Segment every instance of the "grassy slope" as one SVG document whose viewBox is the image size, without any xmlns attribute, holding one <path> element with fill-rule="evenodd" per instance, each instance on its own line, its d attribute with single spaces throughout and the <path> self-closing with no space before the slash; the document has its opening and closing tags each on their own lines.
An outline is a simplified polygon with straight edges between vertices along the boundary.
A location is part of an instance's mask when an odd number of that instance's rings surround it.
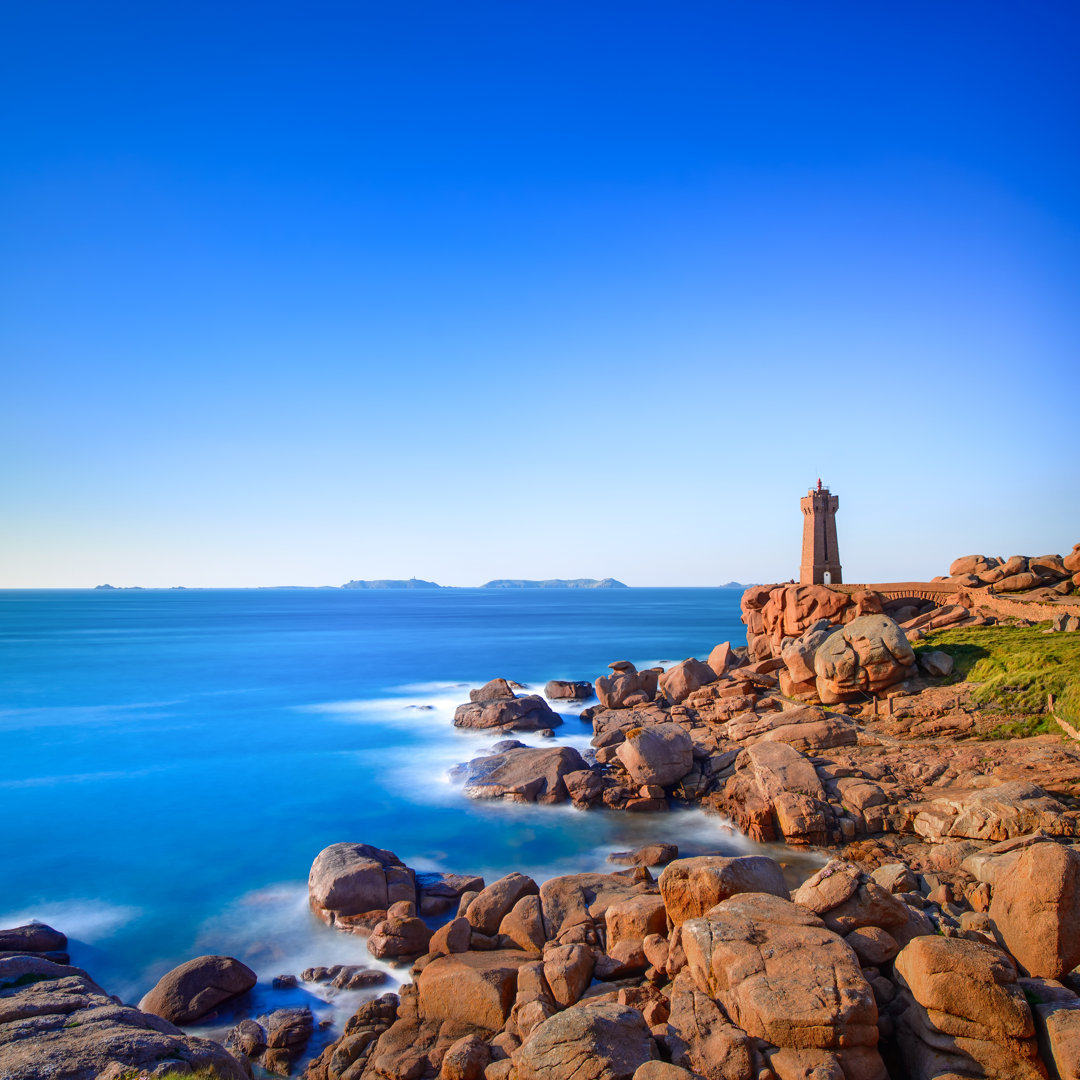
<svg viewBox="0 0 1080 1080">
<path fill-rule="evenodd" d="M 1003 724 L 996 731 L 1001 737 L 1031 735 L 1046 731 L 1061 732 L 1045 713 L 1047 694 L 1054 694 L 1057 714 L 1075 725 L 1080 724 L 1080 633 L 1045 633 L 1048 624 L 1027 628 L 998 626 L 946 629 L 930 634 L 914 648 L 917 653 L 938 649 L 951 655 L 955 665 L 952 681 L 966 680 L 977 685 L 973 697 L 977 704 L 1017 717 Z"/>
</svg>

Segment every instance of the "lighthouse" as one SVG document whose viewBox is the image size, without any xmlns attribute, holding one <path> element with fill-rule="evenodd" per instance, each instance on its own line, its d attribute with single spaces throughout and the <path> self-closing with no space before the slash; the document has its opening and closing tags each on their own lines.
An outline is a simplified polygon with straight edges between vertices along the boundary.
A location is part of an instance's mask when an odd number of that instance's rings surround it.
<svg viewBox="0 0 1080 1080">
<path fill-rule="evenodd" d="M 835 516 L 838 506 L 838 497 L 831 495 L 819 477 L 816 488 L 811 488 L 800 503 L 804 518 L 800 584 L 838 584 L 842 582 L 836 535 Z"/>
</svg>

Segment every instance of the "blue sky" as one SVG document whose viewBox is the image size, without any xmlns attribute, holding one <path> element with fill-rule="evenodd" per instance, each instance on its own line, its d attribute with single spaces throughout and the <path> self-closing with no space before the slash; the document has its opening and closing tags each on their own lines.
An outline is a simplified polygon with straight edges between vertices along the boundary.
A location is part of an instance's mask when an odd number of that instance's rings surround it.
<svg viewBox="0 0 1080 1080">
<path fill-rule="evenodd" d="M 1076 448 L 1080 162 L 1076 4 L 636 3 L 40 3 L 6 6 L 0 31 L 4 139 L 0 141 L 0 506 L 0 586 L 337 584 L 352 577 L 423 577 L 463 586 L 502 576 L 614 576 L 636 586 L 784 579 L 798 572 L 801 496 L 820 474 L 841 498 L 837 529 L 846 580 L 932 577 L 958 555 L 1064 552 L 1080 539 L 1080 455 Z"/>
</svg>

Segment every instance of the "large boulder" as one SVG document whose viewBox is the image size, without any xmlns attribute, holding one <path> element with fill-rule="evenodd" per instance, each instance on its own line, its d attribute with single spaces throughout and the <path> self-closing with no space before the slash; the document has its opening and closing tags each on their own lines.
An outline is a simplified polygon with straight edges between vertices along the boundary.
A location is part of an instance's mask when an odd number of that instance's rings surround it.
<svg viewBox="0 0 1080 1080">
<path fill-rule="evenodd" d="M 670 704 L 680 704 L 694 691 L 717 680 L 717 674 L 710 665 L 692 657 L 672 666 L 659 677 L 659 689 Z"/>
<path fill-rule="evenodd" d="M 954 659 L 951 655 L 940 650 L 929 650 L 922 653 L 919 657 L 920 664 L 927 674 L 935 678 L 944 678 L 952 673 L 954 665 Z"/>
<path fill-rule="evenodd" d="M 1000 876 L 993 890 L 990 914 L 1006 946 L 1025 974 L 1058 980 L 1080 964 L 1080 851 L 1053 843 L 1037 843 L 1020 851 L 1008 873 Z"/>
<path fill-rule="evenodd" d="M 673 981 L 670 996 L 669 1032 L 665 1040 L 672 1062 L 707 1080 L 746 1080 L 759 1074 L 753 1066 L 754 1055 L 749 1036 L 731 1022 L 714 999 L 699 989 L 689 971 L 682 969 Z"/>
<path fill-rule="evenodd" d="M 996 592 L 1011 592 L 1026 591 L 1035 588 L 1042 582 L 1037 574 L 1026 571 L 1003 577 L 995 583 L 994 588 Z"/>
<path fill-rule="evenodd" d="M 518 746 L 502 752 L 474 759 L 468 764 L 465 795 L 478 799 L 502 799 L 509 802 L 550 804 L 564 802 L 571 798 L 565 779 L 569 774 L 589 769 L 587 764 L 576 749 L 566 746 L 533 748 Z"/>
<path fill-rule="evenodd" d="M 443 1057 L 439 1076 L 439 1080 L 480 1080 L 484 1075 L 484 1071 L 490 1060 L 490 1047 L 478 1035 L 468 1035 L 454 1042 Z"/>
<path fill-rule="evenodd" d="M 610 666 L 614 672 L 609 676 L 601 676 L 595 682 L 594 687 L 601 706 L 606 709 L 615 709 L 628 708 L 650 702 L 656 697 L 659 677 L 662 672 L 660 668 L 647 669 L 639 672 L 629 661 L 619 661 Z"/>
<path fill-rule="evenodd" d="M 818 649 L 836 628 L 823 619 L 809 627 L 803 634 L 787 643 L 781 650 L 781 658 L 793 683 L 807 683 L 815 679 L 814 659 Z"/>
<path fill-rule="evenodd" d="M 1049 554 L 1029 559 L 1029 570 L 1044 580 L 1055 582 L 1070 576 L 1070 573 L 1065 566 L 1062 557 L 1056 554 Z"/>
<path fill-rule="evenodd" d="M 616 754 L 635 782 L 640 785 L 654 784 L 665 787 L 675 784 L 690 772 L 693 767 L 693 743 L 688 733 L 678 724 L 670 722 L 628 730 L 625 740 L 617 747 Z"/>
<path fill-rule="evenodd" d="M 1028 572 L 1028 559 L 1026 556 L 1016 555 L 1006 560 L 1000 567 L 1005 577 L 1012 576 Z"/>
<path fill-rule="evenodd" d="M 508 1018 L 516 996 L 518 968 L 530 958 L 519 950 L 493 950 L 480 952 L 470 951 L 439 957 L 427 964 L 417 978 L 419 1014 L 422 1018 L 432 1020 L 454 1020 L 493 1032 L 500 1030 Z"/>
<path fill-rule="evenodd" d="M 8 929 L 0 929 L 0 957 L 7 954 L 18 955 L 37 954 L 61 963 L 67 963 L 67 936 L 42 922 L 31 923 Z"/>
<path fill-rule="evenodd" d="M 529 894 L 520 898 L 503 917 L 498 926 L 498 934 L 506 938 L 518 948 L 526 952 L 541 953 L 546 940 L 541 901 L 538 895 Z"/>
<path fill-rule="evenodd" d="M 942 1075 L 999 1077 L 1011 1080 L 1035 1080 L 1045 1075 L 1038 1063 L 1033 1017 L 1011 961 L 1002 951 L 986 943 L 929 935 L 913 938 L 895 959 L 894 969 L 903 992 L 903 1010 L 897 1022 L 897 1041 L 912 1080 L 929 1080 Z"/>
<path fill-rule="evenodd" d="M 608 907 L 630 896 L 639 894 L 645 886 L 635 884 L 631 878 L 622 874 L 579 873 L 551 878 L 539 886 L 546 940 L 583 941 L 591 934 L 595 937 L 598 925 L 603 925 Z"/>
<path fill-rule="evenodd" d="M 156 1071 L 166 1060 L 175 1072 L 203 1070 L 223 1080 L 242 1080 L 250 1074 L 222 1046 L 207 1039 L 188 1036 L 159 1015 L 120 1004 L 80 968 L 57 964 L 41 958 L 22 955 L 0 958 L 0 1075 L 6 1080 L 41 1080 L 46 1077 L 68 1080 L 95 1080 L 100 1076 L 121 1076 Z"/>
<path fill-rule="evenodd" d="M 478 892 L 484 888 L 485 882 L 482 877 L 474 875 L 462 875 L 444 872 L 429 871 L 416 873 L 416 886 L 419 899 L 418 908 L 421 916 L 436 916 L 457 908 L 461 896 L 466 892 Z"/>
<path fill-rule="evenodd" d="M 535 694 L 511 698 L 499 697 L 462 704 L 456 709 L 453 723 L 455 727 L 470 729 L 495 729 L 509 731 L 532 731 L 554 728 L 562 723 L 562 718 L 552 710 L 543 697 Z"/>
<path fill-rule="evenodd" d="M 532 878 L 517 872 L 512 872 L 487 886 L 470 902 L 464 914 L 470 925 L 482 934 L 494 936 L 503 920 L 524 897 L 539 895 L 539 889 Z"/>
<path fill-rule="evenodd" d="M 817 871 L 791 894 L 792 901 L 816 915 L 822 915 L 848 900 L 858 889 L 862 876 L 858 867 L 854 864 L 837 859 L 833 859 Z"/>
<path fill-rule="evenodd" d="M 735 771 L 720 792 L 710 798 L 710 806 L 734 819 L 742 832 L 759 842 L 785 840 L 789 843 L 818 845 L 828 842 L 833 819 L 824 789 L 814 767 L 806 757 L 791 745 L 777 741 L 759 741 L 748 747 L 736 758 Z"/>
<path fill-rule="evenodd" d="M 932 842 L 938 842 L 945 838 L 988 840 L 999 842 L 1028 834 L 1040 829 L 1056 835 L 1071 836 L 1080 835 L 1080 812 L 1072 810 L 1034 783 L 1024 780 L 1012 780 L 990 788 L 952 790 L 918 805 L 913 822 L 914 832 Z"/>
<path fill-rule="evenodd" d="M 328 925 L 347 925 L 350 918 L 374 912 L 385 912 L 391 904 L 400 901 L 416 902 L 415 874 L 392 852 L 363 844 L 341 842 L 329 846 L 321 851 L 312 864 L 308 884 L 310 907 Z"/>
<path fill-rule="evenodd" d="M 747 713 L 733 718 L 728 724 L 727 735 L 730 740 L 746 744 L 761 741 L 775 741 L 784 742 L 802 752 L 816 753 L 824 749 L 856 745 L 858 737 L 857 728 L 848 718 L 813 705 L 763 713 Z"/>
<path fill-rule="evenodd" d="M 678 846 L 670 843 L 657 842 L 629 851 L 609 853 L 607 861 L 626 865 L 639 866 L 662 866 L 677 858 L 679 853 Z"/>
<path fill-rule="evenodd" d="M 631 1080 L 639 1066 L 657 1057 L 656 1048 L 642 1014 L 636 1009 L 616 1004 L 604 1004 L 592 1006 L 579 1005 L 556 1014 L 536 1028 L 529 1039 L 512 1057 L 517 1080 Z"/>
<path fill-rule="evenodd" d="M 606 935 L 606 951 L 618 962 L 628 968 L 639 968 L 643 970 L 648 966 L 643 949 L 643 940 L 651 934 L 667 935 L 667 914 L 664 899 L 653 893 L 645 893 L 626 898 L 611 905 L 605 913 Z"/>
<path fill-rule="evenodd" d="M 551 680 L 545 685 L 544 696 L 550 700 L 586 700 L 594 695 L 593 685 L 586 681 L 575 681 Z"/>
<path fill-rule="evenodd" d="M 222 1004 L 248 991 L 256 984 L 257 978 L 252 970 L 235 958 L 217 955 L 207 955 L 192 959 L 166 973 L 139 1003 L 139 1008 L 179 1025 L 194 1023 L 212 1013 Z"/>
<path fill-rule="evenodd" d="M 1041 1058 L 1048 1067 L 1052 1080 L 1074 1080 L 1080 1076 L 1080 997 L 1059 982 L 1033 977 L 1019 979 L 1034 1016 Z"/>
<path fill-rule="evenodd" d="M 514 699 L 516 695 L 509 681 L 504 678 L 497 678 L 490 681 L 480 688 L 471 690 L 469 696 L 471 703 L 484 703 L 492 701 Z"/>
<path fill-rule="evenodd" d="M 801 885 L 792 895 L 792 901 L 821 917 L 829 929 L 844 935 L 866 928 L 889 930 L 905 927 L 910 921 L 910 909 L 886 887 L 859 870 L 856 865 L 834 858 Z"/>
<path fill-rule="evenodd" d="M 580 998 L 592 979 L 595 966 L 595 954 L 590 947 L 579 943 L 560 944 L 553 942 L 546 944 L 543 951 L 543 978 L 558 1008 L 565 1008 L 575 1004 Z"/>
<path fill-rule="evenodd" d="M 368 949 L 372 956 L 381 959 L 414 958 L 427 952 L 432 935 L 431 931 L 423 920 L 416 916 L 392 916 L 376 924 L 367 940 Z"/>
<path fill-rule="evenodd" d="M 736 668 L 742 663 L 742 659 L 734 650 L 729 642 L 724 641 L 713 648 L 707 660 L 708 665 L 719 679 L 724 677 L 729 670 Z"/>
<path fill-rule="evenodd" d="M 749 1035 L 781 1048 L 825 1050 L 834 1053 L 855 1047 L 876 1047 L 878 1016 L 874 996 L 850 947 L 813 915 L 787 900 L 770 894 L 741 893 L 719 903 L 703 917 L 687 920 L 680 931 L 688 969 L 699 989 L 717 999 L 733 1022 Z M 877 1060 L 874 1075 L 884 1078 L 884 1067 Z"/>
<path fill-rule="evenodd" d="M 829 704 L 856 699 L 866 694 L 876 694 L 905 679 L 913 672 L 915 656 L 903 630 L 886 615 L 865 615 L 854 619 L 840 629 L 833 632 L 817 649 L 814 660 L 818 693 L 822 702 Z"/>
<path fill-rule="evenodd" d="M 954 560 L 949 569 L 949 576 L 953 577 L 972 574 L 976 575 L 995 568 L 1000 564 L 998 559 L 981 555 L 969 555 Z"/>
<path fill-rule="evenodd" d="M 1074 574 L 1080 572 L 1080 544 L 1076 544 L 1070 554 L 1063 557 L 1062 563 L 1065 570 Z"/>
<path fill-rule="evenodd" d="M 788 892 L 781 867 L 774 860 L 765 856 L 724 857 L 720 856 L 701 856 L 673 861 L 662 871 L 658 883 L 668 916 L 674 926 L 679 927 L 688 919 L 702 916 L 721 901 L 740 893 L 767 893 L 787 899 Z"/>
<path fill-rule="evenodd" d="M 753 661 L 780 657 L 785 639 L 796 638 L 822 619 L 830 623 L 838 623 L 854 610 L 852 597 L 823 585 L 790 585 L 758 586 L 747 590 L 742 597 L 743 620 L 747 626 L 748 650 Z"/>
</svg>

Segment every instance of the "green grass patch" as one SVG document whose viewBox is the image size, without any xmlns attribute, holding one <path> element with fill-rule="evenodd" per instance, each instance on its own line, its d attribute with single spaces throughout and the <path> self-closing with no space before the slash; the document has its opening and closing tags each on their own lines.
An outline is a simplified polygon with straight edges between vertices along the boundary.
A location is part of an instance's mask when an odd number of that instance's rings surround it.
<svg viewBox="0 0 1080 1080">
<path fill-rule="evenodd" d="M 937 649 L 952 656 L 954 661 L 953 682 L 966 681 L 976 684 L 972 695 L 976 705 L 1010 714 L 1011 719 L 997 728 L 992 735 L 1005 738 L 1060 731 L 1046 712 L 1047 696 L 1052 693 L 1055 698 L 1055 713 L 1075 725 L 1080 723 L 1080 633 L 1046 633 L 1047 623 L 1031 627 L 986 626 L 938 630 L 914 646 L 916 654 Z"/>
</svg>

